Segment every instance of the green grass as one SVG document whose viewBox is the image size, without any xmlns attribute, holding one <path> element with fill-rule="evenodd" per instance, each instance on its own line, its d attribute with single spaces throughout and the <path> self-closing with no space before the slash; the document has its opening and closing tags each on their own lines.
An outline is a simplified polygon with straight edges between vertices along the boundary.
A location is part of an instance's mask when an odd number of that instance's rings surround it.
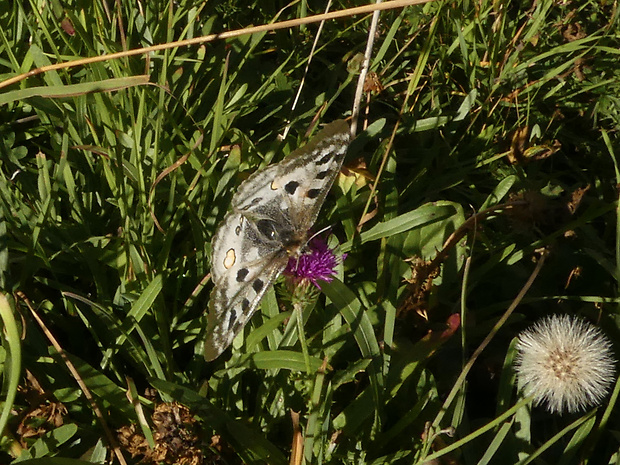
<svg viewBox="0 0 620 465">
<path fill-rule="evenodd" d="M 299 412 L 304 463 L 414 464 L 444 453 L 458 463 L 619 463 L 616 391 L 598 411 L 558 417 L 521 405 L 512 368 L 515 335 L 541 316 L 556 312 L 579 314 L 600 325 L 620 353 L 618 167 L 620 116 L 620 41 L 617 4 L 602 1 L 436 2 L 381 13 L 371 65 L 385 88 L 368 99 L 368 126 L 351 145 L 345 165 L 369 176 L 340 176 L 325 203 L 315 227 L 333 226 L 333 243 L 348 254 L 340 274 L 304 312 L 304 327 L 311 371 L 308 375 L 292 308 L 279 281 L 232 349 L 210 364 L 202 356 L 210 286 L 210 241 L 238 185 L 254 170 L 280 160 L 307 140 L 306 132 L 315 116 L 323 123 L 350 115 L 357 77 L 355 61 L 366 45 L 370 17 L 351 17 L 325 23 L 297 108 L 290 109 L 306 67 L 317 25 L 274 31 L 51 71 L 0 89 L 0 287 L 9 299 L 2 307 L 2 396 L 0 464 L 29 459 L 32 464 L 108 463 L 114 456 L 108 434 L 132 423 L 145 442 L 165 442 L 153 413 L 157 405 L 174 401 L 189 407 L 200 428 L 190 445 L 203 451 L 205 463 L 288 463 L 294 436 L 290 411 Z M 40 66 L 263 24 L 322 12 L 325 5 L 277 2 L 40 2 L 20 0 L 0 8 L 0 82 Z M 438 273 L 420 303 L 428 318 L 401 309 L 410 294 L 411 257 L 437 261 Z M 549 253 L 527 294 L 502 326 L 493 329 L 534 271 L 542 247 Z M 494 335 L 461 384 L 456 384 L 473 352 L 490 333 Z M 29 305 L 62 347 L 64 360 L 33 317 Z M 457 313 L 462 326 L 443 334 Z M 367 210 L 376 214 L 357 231 L 360 220 Z M 474 213 L 508 203 L 467 223 Z M 462 235 L 444 250 L 444 243 L 454 231 Z M 80 387 L 66 360 L 70 360 L 86 389 Z M 370 188 L 387 156 L 373 197 Z M 128 464 L 141 460 L 121 447 Z M 290 120 L 291 132 L 283 142 L 278 138 Z M 352 5 L 337 1 L 333 10 Z M 574 197 L 587 187 L 579 204 Z"/>
</svg>

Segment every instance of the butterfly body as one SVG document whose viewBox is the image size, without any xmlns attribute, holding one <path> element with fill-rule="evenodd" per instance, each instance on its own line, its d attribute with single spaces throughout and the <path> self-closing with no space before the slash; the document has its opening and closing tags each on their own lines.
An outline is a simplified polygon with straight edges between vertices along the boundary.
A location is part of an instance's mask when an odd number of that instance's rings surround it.
<svg viewBox="0 0 620 465">
<path fill-rule="evenodd" d="M 307 144 L 279 163 L 271 165 L 255 173 L 240 185 L 232 200 L 232 209 L 223 219 L 212 240 L 212 266 L 211 271 L 214 288 L 210 297 L 205 358 L 212 361 L 224 351 L 249 320 L 268 288 L 286 267 L 290 258 L 300 256 L 307 241 L 308 231 L 313 225 L 328 192 L 342 164 L 350 138 L 348 125 L 344 120 L 339 120 L 329 124 Z"/>
</svg>

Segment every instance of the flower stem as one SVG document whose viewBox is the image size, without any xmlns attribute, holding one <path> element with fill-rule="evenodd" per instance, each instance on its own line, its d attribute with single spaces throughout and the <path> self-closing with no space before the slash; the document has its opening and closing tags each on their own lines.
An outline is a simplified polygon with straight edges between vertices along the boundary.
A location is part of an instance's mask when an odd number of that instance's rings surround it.
<svg viewBox="0 0 620 465">
<path fill-rule="evenodd" d="M 303 315 L 303 306 L 300 301 L 296 301 L 293 303 L 295 315 L 297 322 L 298 337 L 300 342 L 304 359 L 307 374 L 311 376 L 310 358 L 306 340 L 305 337 Z"/>
</svg>

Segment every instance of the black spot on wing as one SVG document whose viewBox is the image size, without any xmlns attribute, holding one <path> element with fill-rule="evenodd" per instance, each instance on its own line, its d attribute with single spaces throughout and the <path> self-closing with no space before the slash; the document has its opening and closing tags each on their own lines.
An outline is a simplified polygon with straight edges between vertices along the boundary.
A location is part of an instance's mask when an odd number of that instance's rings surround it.
<svg viewBox="0 0 620 465">
<path fill-rule="evenodd" d="M 229 316 L 228 323 L 228 329 L 226 330 L 230 331 L 234 324 L 236 320 L 236 313 L 231 311 Z"/>
<path fill-rule="evenodd" d="M 243 210 L 248 210 L 248 209 L 257 205 L 261 202 L 262 202 L 263 198 L 261 197 L 257 197 L 253 199 L 252 199 L 250 203 L 242 208 L 240 209 Z"/>
<path fill-rule="evenodd" d="M 330 171 L 329 169 L 320 172 L 316 175 L 316 179 L 317 179 L 321 180 L 325 178 L 329 175 Z"/>
<path fill-rule="evenodd" d="M 241 304 L 242 309 L 243 311 L 247 311 L 248 310 L 250 305 L 250 301 L 246 298 L 244 298 Z"/>
<path fill-rule="evenodd" d="M 291 195 L 293 195 L 299 186 L 299 182 L 295 181 L 291 181 L 287 183 L 284 188 L 287 193 Z"/>
<path fill-rule="evenodd" d="M 235 229 L 235 233 L 238 237 L 240 234 L 241 230 L 241 226 L 237 226 Z"/>
<path fill-rule="evenodd" d="M 236 278 L 237 282 L 243 282 L 247 276 L 249 272 L 250 271 L 246 268 L 241 268 L 237 273 L 237 274 Z"/>
<path fill-rule="evenodd" d="M 321 191 L 320 189 L 311 189 L 307 192 L 306 196 L 311 199 L 314 199 L 318 197 Z"/>
<path fill-rule="evenodd" d="M 329 162 L 332 158 L 332 154 L 330 153 L 328 153 L 316 162 L 317 165 L 322 165 Z"/>
<path fill-rule="evenodd" d="M 252 286 L 256 293 L 259 293 L 262 289 L 264 285 L 263 281 L 259 279 L 257 279 L 253 282 Z"/>
</svg>

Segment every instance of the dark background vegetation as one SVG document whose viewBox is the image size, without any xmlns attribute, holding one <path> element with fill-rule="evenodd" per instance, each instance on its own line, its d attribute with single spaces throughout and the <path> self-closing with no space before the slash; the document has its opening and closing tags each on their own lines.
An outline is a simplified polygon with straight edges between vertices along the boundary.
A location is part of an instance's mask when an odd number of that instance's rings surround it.
<svg viewBox="0 0 620 465">
<path fill-rule="evenodd" d="M 350 176 L 338 179 L 315 226 L 333 225 L 333 243 L 348 254 L 341 275 L 307 311 L 306 333 L 313 371 L 307 374 L 283 285 L 278 282 L 234 348 L 210 364 L 202 356 L 209 291 L 210 240 L 239 183 L 258 168 L 279 160 L 307 140 L 306 131 L 317 114 L 322 123 L 350 115 L 357 78 L 356 62 L 366 46 L 370 18 L 358 16 L 325 23 L 296 109 L 291 109 L 317 30 L 317 24 L 100 62 L 36 75 L 0 90 L 0 284 L 12 307 L 2 322 L 18 326 L 22 369 L 11 367 L 17 353 L 7 329 L 3 341 L 3 395 L 11 393 L 11 378 L 20 382 L 2 439 L 1 463 L 27 457 L 69 465 L 71 458 L 102 464 L 112 456 L 104 422 L 131 463 L 287 463 L 294 438 L 291 410 L 299 413 L 306 463 L 415 463 L 492 421 L 491 431 L 443 457 L 459 463 L 553 463 L 617 463 L 618 453 L 615 394 L 590 422 L 576 423 L 582 415 L 551 417 L 541 409 L 523 410 L 505 420 L 497 418 L 519 399 L 512 370 L 513 338 L 538 317 L 556 312 L 578 314 L 599 325 L 619 348 L 618 290 L 619 269 L 617 134 L 620 124 L 620 76 L 617 2 L 596 1 L 464 2 L 435 2 L 381 13 L 371 66 L 383 88 L 365 95 L 359 133 L 345 161 Z M 263 2 L 40 2 L 12 1 L 0 8 L 0 82 L 35 67 L 304 16 L 305 3 Z M 467 359 L 509 306 L 534 269 L 542 248 L 547 250 L 546 262 L 526 297 L 479 358 L 463 385 L 454 385 Z M 421 277 L 411 286 L 411 258 L 433 260 L 449 235 L 475 213 L 500 204 L 509 205 L 479 219 L 440 262 L 435 275 Z M 76 377 L 32 316 L 29 306 L 39 315 L 77 370 Z M 356 232 L 377 175 L 380 183 L 367 209 L 375 214 Z M 100 420 L 75 378 L 81 378 L 103 414 Z M 443 334 L 456 313 L 462 325 Z M 321 13 L 325 5 L 312 3 L 307 14 Z M 335 2 L 333 10 L 357 5 L 351 2 Z M 290 120 L 291 132 L 283 142 L 279 137 Z M 140 86 L 129 78 L 148 75 Z M 452 388 L 457 396 L 444 405 Z"/>
</svg>

